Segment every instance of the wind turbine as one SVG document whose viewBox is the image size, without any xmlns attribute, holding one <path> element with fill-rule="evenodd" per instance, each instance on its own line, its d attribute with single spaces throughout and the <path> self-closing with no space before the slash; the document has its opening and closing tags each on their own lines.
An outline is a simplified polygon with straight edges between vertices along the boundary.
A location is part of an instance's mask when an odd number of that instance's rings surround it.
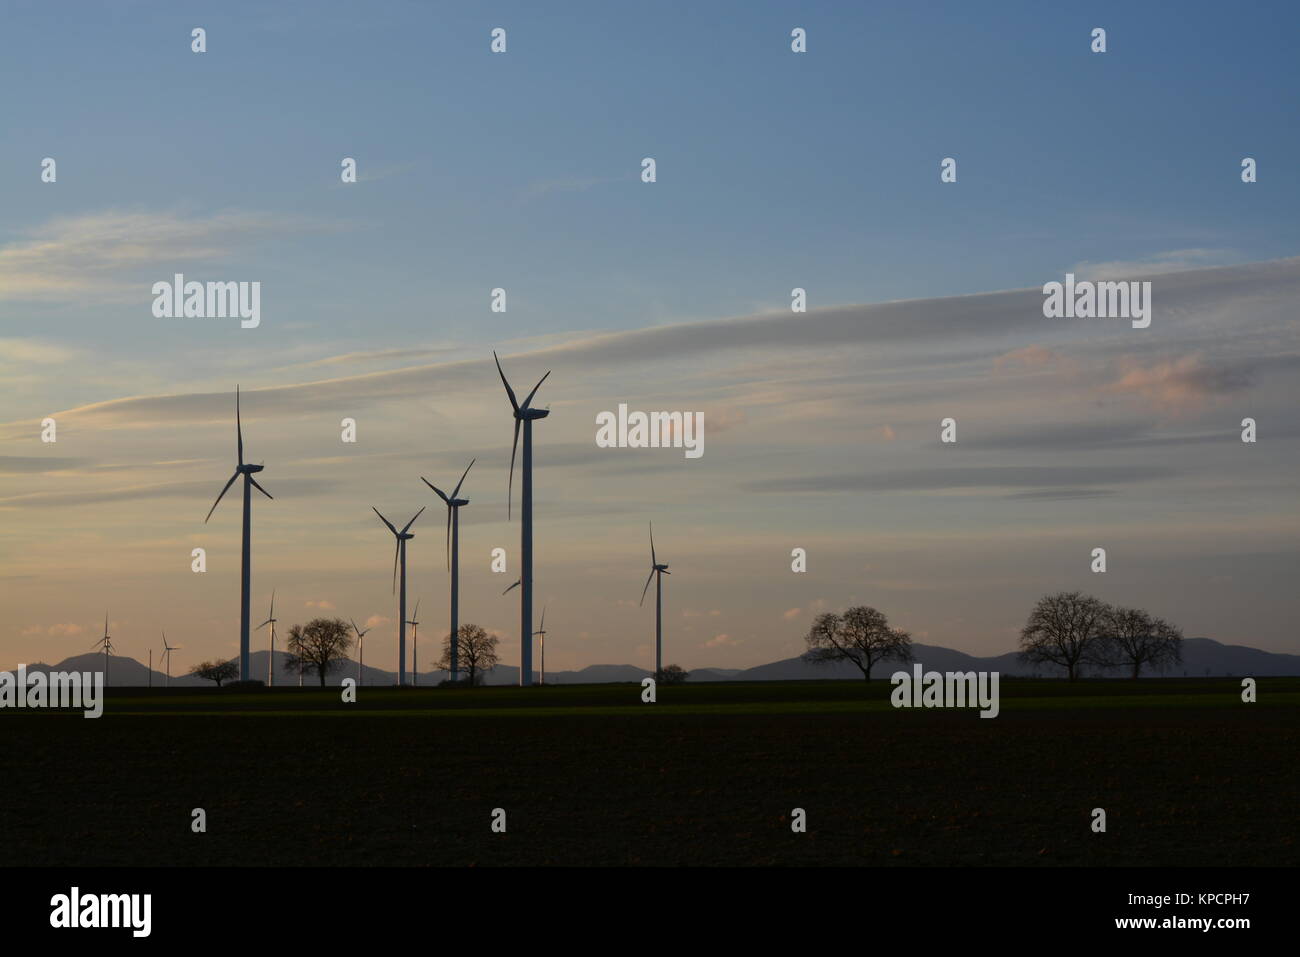
<svg viewBox="0 0 1300 957">
<path fill-rule="evenodd" d="M 370 629 L 363 630 L 359 629 L 354 620 L 351 623 L 357 635 L 358 641 L 359 657 L 357 673 L 357 684 L 361 686 L 362 678 L 364 653 L 363 644 L 364 638 Z"/>
<path fill-rule="evenodd" d="M 102 647 L 105 658 L 104 665 L 104 684 L 108 686 L 109 664 L 108 659 L 110 654 L 114 651 L 111 638 L 108 633 L 108 617 L 106 612 L 104 632 L 104 636 L 93 645 L 92 648 Z"/>
<path fill-rule="evenodd" d="M 169 687 L 170 675 L 170 654 L 174 647 L 169 645 L 166 641 L 165 634 L 165 629 L 162 634 L 164 649 L 163 656 L 166 672 L 166 687 Z"/>
<path fill-rule="evenodd" d="M 418 609 L 420 601 L 417 597 L 417 602 L 414 610 L 412 614 L 412 619 L 406 623 L 412 626 L 412 646 L 413 656 L 412 679 L 413 686 L 418 686 Z"/>
<path fill-rule="evenodd" d="M 539 636 L 540 646 L 540 684 L 545 685 L 544 642 L 546 632 L 544 628 L 544 621 L 546 606 L 544 605 L 539 626 L 539 630 L 533 634 Z"/>
<path fill-rule="evenodd" d="M 510 513 L 510 497 L 512 493 L 513 470 L 522 422 L 524 437 L 523 450 L 521 504 L 522 517 L 521 530 L 521 652 L 520 685 L 532 685 L 531 652 L 531 637 L 533 633 L 531 618 L 533 590 L 532 553 L 532 421 L 549 416 L 549 409 L 532 409 L 530 404 L 537 391 L 550 373 L 546 373 L 529 394 L 521 405 L 506 378 L 494 350 L 494 360 L 512 406 L 515 421 L 508 491 L 508 518 Z"/>
<path fill-rule="evenodd" d="M 241 474 L 244 478 L 243 491 L 243 525 L 242 548 L 240 656 L 240 681 L 247 680 L 251 677 L 249 671 L 249 653 L 251 545 L 251 487 L 255 487 L 270 499 L 274 498 L 251 476 L 265 468 L 262 464 L 245 464 L 243 458 L 243 444 L 239 405 L 239 391 L 237 385 L 237 450 L 238 462 L 236 470 L 218 496 L 205 520 L 205 525 L 225 493 Z"/>
<path fill-rule="evenodd" d="M 395 591 L 397 586 L 397 571 L 400 560 L 401 581 L 399 605 L 399 687 L 405 685 L 406 570 L 406 542 L 416 536 L 407 531 L 425 508 L 423 506 L 400 532 L 377 509 L 372 507 L 376 514 L 395 536 L 394 583 Z"/>
<path fill-rule="evenodd" d="M 662 575 L 669 574 L 667 564 L 657 563 L 653 539 L 653 527 L 650 523 L 650 542 L 652 557 L 652 566 L 643 591 L 640 604 L 643 604 L 651 579 L 655 579 L 656 583 L 656 668 L 655 675 L 657 680 L 662 673 Z"/>
<path fill-rule="evenodd" d="M 450 652 L 450 678 L 453 683 L 458 680 L 458 642 L 456 638 L 458 631 L 458 591 L 459 573 L 458 550 L 458 515 L 460 507 L 469 504 L 469 500 L 458 498 L 459 491 L 468 472 L 477 459 L 473 459 L 450 496 L 422 477 L 423 481 L 446 503 L 448 511 L 447 520 L 447 537 L 448 565 L 451 575 L 450 623 L 452 636 Z"/>
<path fill-rule="evenodd" d="M 273 591 L 268 619 L 259 625 L 257 631 L 269 624 L 271 626 L 270 635 L 270 658 L 268 666 L 268 686 L 274 687 L 274 661 L 275 639 L 275 625 L 277 621 L 274 616 L 274 598 L 275 592 L 273 588 Z"/>
</svg>

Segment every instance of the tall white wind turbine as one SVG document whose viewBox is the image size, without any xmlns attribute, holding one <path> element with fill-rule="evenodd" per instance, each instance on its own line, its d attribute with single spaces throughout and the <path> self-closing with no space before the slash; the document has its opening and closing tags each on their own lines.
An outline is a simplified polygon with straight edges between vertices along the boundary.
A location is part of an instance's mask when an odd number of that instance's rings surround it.
<svg viewBox="0 0 1300 957">
<path fill-rule="evenodd" d="M 359 687 L 362 683 L 364 652 L 363 642 L 366 635 L 370 629 L 360 630 L 353 619 L 351 623 L 358 640 L 358 644 L 359 656 L 357 672 L 357 683 Z"/>
<path fill-rule="evenodd" d="M 275 589 L 271 597 L 270 611 L 267 619 L 258 626 L 258 630 L 270 624 L 270 659 L 268 665 L 268 687 L 274 687 L 274 673 L 275 627 L 277 620 L 274 616 L 274 603 Z"/>
<path fill-rule="evenodd" d="M 412 618 L 406 623 L 412 626 L 412 650 L 413 654 L 412 665 L 412 682 L 413 686 L 418 686 L 418 610 L 420 601 L 417 597 L 415 608 L 412 614 Z"/>
<path fill-rule="evenodd" d="M 658 563 L 656 558 L 653 537 L 652 522 L 650 528 L 650 542 L 652 561 L 651 569 L 644 588 L 640 603 L 642 605 L 651 580 L 654 579 L 656 583 L 656 666 L 655 675 L 657 681 L 662 674 L 662 575 L 670 574 L 667 564 Z"/>
<path fill-rule="evenodd" d="M 400 564 L 399 630 L 399 687 L 406 684 L 405 638 L 406 618 L 406 542 L 415 537 L 413 533 L 409 533 L 409 529 L 423 511 L 423 506 L 400 532 L 377 509 L 372 507 L 376 514 L 395 536 L 394 579 L 394 590 L 397 590 L 398 569 Z"/>
<path fill-rule="evenodd" d="M 458 625 L 459 559 L 459 511 L 461 507 L 469 504 L 469 500 L 457 497 L 470 468 L 476 460 L 472 460 L 452 492 L 450 496 L 424 478 L 421 479 L 447 504 L 447 541 L 448 565 L 451 576 L 450 621 L 450 633 L 452 637 L 450 649 L 450 680 L 455 683 L 458 679 Z"/>
<path fill-rule="evenodd" d="M 521 620 L 520 631 L 521 649 L 520 684 L 526 686 L 532 685 L 531 649 L 533 630 L 531 617 L 533 593 L 532 423 L 549 415 L 549 409 L 532 409 L 531 401 L 550 372 L 545 373 L 521 405 L 504 374 L 499 359 L 493 352 L 497 368 L 511 404 L 515 421 L 508 491 L 508 517 L 510 513 L 510 498 L 512 494 L 513 468 L 522 424 L 524 440 L 523 447 L 521 501 Z"/>
<path fill-rule="evenodd" d="M 245 463 L 243 457 L 242 425 L 240 415 L 239 390 L 237 385 L 237 468 L 218 496 L 205 520 L 205 525 L 229 487 L 242 475 L 244 479 L 243 494 L 241 585 L 240 666 L 240 681 L 250 680 L 249 663 L 251 554 L 251 488 L 255 487 L 269 499 L 273 498 L 252 476 L 265 468 L 260 464 Z"/>
<path fill-rule="evenodd" d="M 545 685 L 545 658 L 544 645 L 546 632 L 544 628 L 544 623 L 546 606 L 544 605 L 539 626 L 539 630 L 533 634 L 539 637 L 540 655 L 540 684 Z"/>
<path fill-rule="evenodd" d="M 108 633 L 108 617 L 106 613 L 103 637 L 95 642 L 92 648 L 98 648 L 102 647 L 104 655 L 104 683 L 106 687 L 109 682 L 109 656 L 114 653 L 114 648 L 112 644 L 112 640 Z"/>
<path fill-rule="evenodd" d="M 165 629 L 162 633 L 162 637 L 164 649 L 162 657 L 163 657 L 165 666 L 166 682 L 165 686 L 169 688 L 170 676 L 170 653 L 175 650 L 175 646 L 171 646 L 166 642 Z"/>
</svg>

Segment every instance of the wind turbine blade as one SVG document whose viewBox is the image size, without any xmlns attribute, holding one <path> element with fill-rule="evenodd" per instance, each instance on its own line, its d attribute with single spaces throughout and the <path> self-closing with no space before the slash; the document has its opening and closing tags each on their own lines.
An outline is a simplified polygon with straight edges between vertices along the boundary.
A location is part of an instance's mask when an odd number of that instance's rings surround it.
<svg viewBox="0 0 1300 957">
<path fill-rule="evenodd" d="M 502 596 L 506 594 L 510 591 L 517 587 L 521 584 L 521 580 L 517 580 L 516 582 L 509 586 L 502 592 Z"/>
<path fill-rule="evenodd" d="M 657 564 L 653 539 L 653 526 L 651 521 L 650 526 L 650 541 L 652 553 L 652 565 Z"/>
<path fill-rule="evenodd" d="M 273 589 L 273 593 L 271 601 L 270 613 L 269 614 L 268 621 L 274 618 L 274 607 L 275 589 Z"/>
<path fill-rule="evenodd" d="M 452 498 L 456 498 L 468 472 L 472 467 L 476 460 L 477 459 L 473 459 L 462 475 L 461 479 L 458 482 L 452 494 Z"/>
<path fill-rule="evenodd" d="M 395 546 L 394 560 L 393 577 L 393 593 L 396 594 L 397 583 L 398 563 L 401 547 L 401 540 L 397 539 Z"/>
<path fill-rule="evenodd" d="M 205 519 L 205 525 L 213 512 L 226 492 L 238 477 L 240 473 L 237 470 L 231 477 L 217 497 L 213 505 Z"/>
<path fill-rule="evenodd" d="M 360 633 L 359 629 L 356 625 L 354 620 L 350 619 L 349 620 L 351 624 L 354 629 L 354 632 Z"/>
<path fill-rule="evenodd" d="M 452 518 L 452 508 L 449 504 L 447 513 L 446 536 L 446 545 L 447 565 L 449 571 L 450 569 L 450 537 Z"/>
<path fill-rule="evenodd" d="M 520 408 L 515 393 L 506 379 L 495 351 L 492 351 L 500 377 L 506 390 L 513 409 L 517 413 Z"/>
<path fill-rule="evenodd" d="M 528 395 L 523 404 L 523 408 L 528 409 L 532 399 L 542 384 L 549 375 L 550 371 L 547 372 Z"/>
<path fill-rule="evenodd" d="M 108 615 L 106 611 L 104 637 L 107 638 L 108 636 Z"/>
<path fill-rule="evenodd" d="M 653 567 L 647 579 L 639 604 L 643 605 L 644 599 L 649 585 L 655 574 Z"/>
<path fill-rule="evenodd" d="M 412 614 L 412 620 L 418 619 L 418 610 L 420 602 L 420 599 L 417 598 L 415 608 Z"/>
<path fill-rule="evenodd" d="M 240 409 L 239 386 L 237 384 L 237 447 L 238 461 L 239 465 L 243 466 L 243 451 L 242 428 L 240 413 Z"/>
<path fill-rule="evenodd" d="M 435 486 L 426 479 L 421 477 L 425 484 L 433 490 L 444 502 L 449 504 L 449 498 L 442 490 Z"/>
<path fill-rule="evenodd" d="M 512 454 L 510 468 L 508 487 L 508 520 L 510 519 L 511 513 L 513 472 L 518 443 L 520 428 L 520 420 L 516 418 L 514 424 L 514 441 L 512 447 Z"/>
<path fill-rule="evenodd" d="M 257 626 L 255 630 L 259 630 L 269 624 L 271 620 L 269 619 Z"/>
<path fill-rule="evenodd" d="M 398 534 L 397 530 L 394 525 L 385 518 L 382 514 L 378 512 L 377 508 L 371 507 L 395 536 Z"/>
<path fill-rule="evenodd" d="M 546 605 L 544 604 L 540 622 L 539 623 L 539 634 L 544 628 L 544 620 L 546 608 Z"/>
<path fill-rule="evenodd" d="M 274 498 L 249 474 L 248 479 L 250 483 L 270 499 Z"/>
<path fill-rule="evenodd" d="M 402 534 L 405 534 L 423 511 L 428 506 L 424 506 L 418 511 L 402 530 Z"/>
</svg>

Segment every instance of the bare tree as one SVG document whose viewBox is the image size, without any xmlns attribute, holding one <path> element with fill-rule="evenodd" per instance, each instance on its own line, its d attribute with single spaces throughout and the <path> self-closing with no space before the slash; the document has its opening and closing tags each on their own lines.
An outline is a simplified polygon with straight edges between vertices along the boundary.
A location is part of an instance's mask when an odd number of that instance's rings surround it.
<svg viewBox="0 0 1300 957">
<path fill-rule="evenodd" d="M 662 669 L 656 676 L 656 682 L 659 684 L 672 685 L 685 683 L 690 673 L 683 669 L 678 665 L 674 664 L 669 664 Z"/>
<path fill-rule="evenodd" d="M 350 624 L 342 619 L 317 618 L 310 621 L 305 626 L 296 624 L 290 629 L 286 646 L 288 657 L 286 665 L 290 667 L 300 665 L 317 671 L 320 686 L 324 687 L 327 674 L 339 668 L 345 661 L 353 640 Z"/>
<path fill-rule="evenodd" d="M 1132 679 L 1138 678 L 1144 664 L 1162 670 L 1172 664 L 1181 662 L 1181 648 L 1182 634 L 1180 630 L 1162 619 L 1153 616 L 1142 609 L 1111 607 L 1107 609 L 1104 629 L 1104 642 L 1109 663 L 1130 666 Z"/>
<path fill-rule="evenodd" d="M 480 626 L 470 623 L 459 625 L 457 643 L 459 660 L 458 667 L 467 674 L 467 680 L 470 687 L 481 682 L 483 674 L 497 665 L 499 660 L 497 652 L 498 637 L 489 634 Z M 440 669 L 450 671 L 451 635 L 444 636 L 442 656 L 435 666 Z"/>
<path fill-rule="evenodd" d="M 858 606 L 847 609 L 842 615 L 827 613 L 818 615 L 805 639 L 810 649 L 802 655 L 805 660 L 815 664 L 849 660 L 863 672 L 864 679 L 869 681 L 873 665 L 878 662 L 891 659 L 907 662 L 913 660 L 910 635 L 906 631 L 890 627 L 886 617 L 882 612 L 868 606 Z"/>
<path fill-rule="evenodd" d="M 192 667 L 189 674 L 207 680 L 215 681 L 217 687 L 221 687 L 223 682 L 233 680 L 239 676 L 239 665 L 236 660 L 228 661 L 213 661 L 203 662 Z"/>
<path fill-rule="evenodd" d="M 1032 663 L 1053 663 L 1066 669 L 1070 682 L 1077 679 L 1082 664 L 1107 664 L 1104 636 L 1108 606 L 1093 597 L 1076 592 L 1062 592 L 1040 598 L 1021 633 L 1020 660 Z"/>
</svg>

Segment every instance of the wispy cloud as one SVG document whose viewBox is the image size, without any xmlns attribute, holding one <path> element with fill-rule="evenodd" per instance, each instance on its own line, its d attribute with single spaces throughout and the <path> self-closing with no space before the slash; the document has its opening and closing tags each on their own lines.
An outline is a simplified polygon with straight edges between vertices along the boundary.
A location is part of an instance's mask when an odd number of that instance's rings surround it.
<svg viewBox="0 0 1300 957">
<path fill-rule="evenodd" d="M 1177 412 L 1185 412 L 1198 409 L 1212 399 L 1241 392 L 1252 384 L 1251 369 L 1241 364 L 1211 364 L 1199 355 L 1188 355 L 1173 359 L 1146 363 L 1135 357 L 1121 357 L 1119 378 L 1102 386 L 1103 391 L 1111 394 L 1136 396 L 1159 409 Z"/>
<path fill-rule="evenodd" d="M 26 238 L 0 246 L 0 300 L 82 301 L 91 292 L 99 299 L 147 298 L 148 287 L 142 287 L 133 276 L 142 270 L 225 258 L 250 240 L 302 228 L 304 222 L 270 214 L 233 211 L 190 217 L 176 212 L 108 211 L 54 219 L 35 229 Z"/>
<path fill-rule="evenodd" d="M 1226 265 L 1239 261 L 1240 257 L 1231 250 L 1219 249 L 1194 248 L 1159 252 L 1145 259 L 1131 260 L 1116 260 L 1104 262 L 1078 262 L 1069 269 L 1079 279 L 1102 281 L 1107 280 L 1123 280 L 1222 265 Z"/>
<path fill-rule="evenodd" d="M 1168 466 L 1142 465 L 1116 466 L 961 466 L 909 469 L 870 474 L 848 474 L 762 479 L 746 483 L 746 488 L 758 492 L 948 491 L 989 489 L 1040 488 L 1121 484 L 1167 479 L 1178 473 Z"/>
</svg>

